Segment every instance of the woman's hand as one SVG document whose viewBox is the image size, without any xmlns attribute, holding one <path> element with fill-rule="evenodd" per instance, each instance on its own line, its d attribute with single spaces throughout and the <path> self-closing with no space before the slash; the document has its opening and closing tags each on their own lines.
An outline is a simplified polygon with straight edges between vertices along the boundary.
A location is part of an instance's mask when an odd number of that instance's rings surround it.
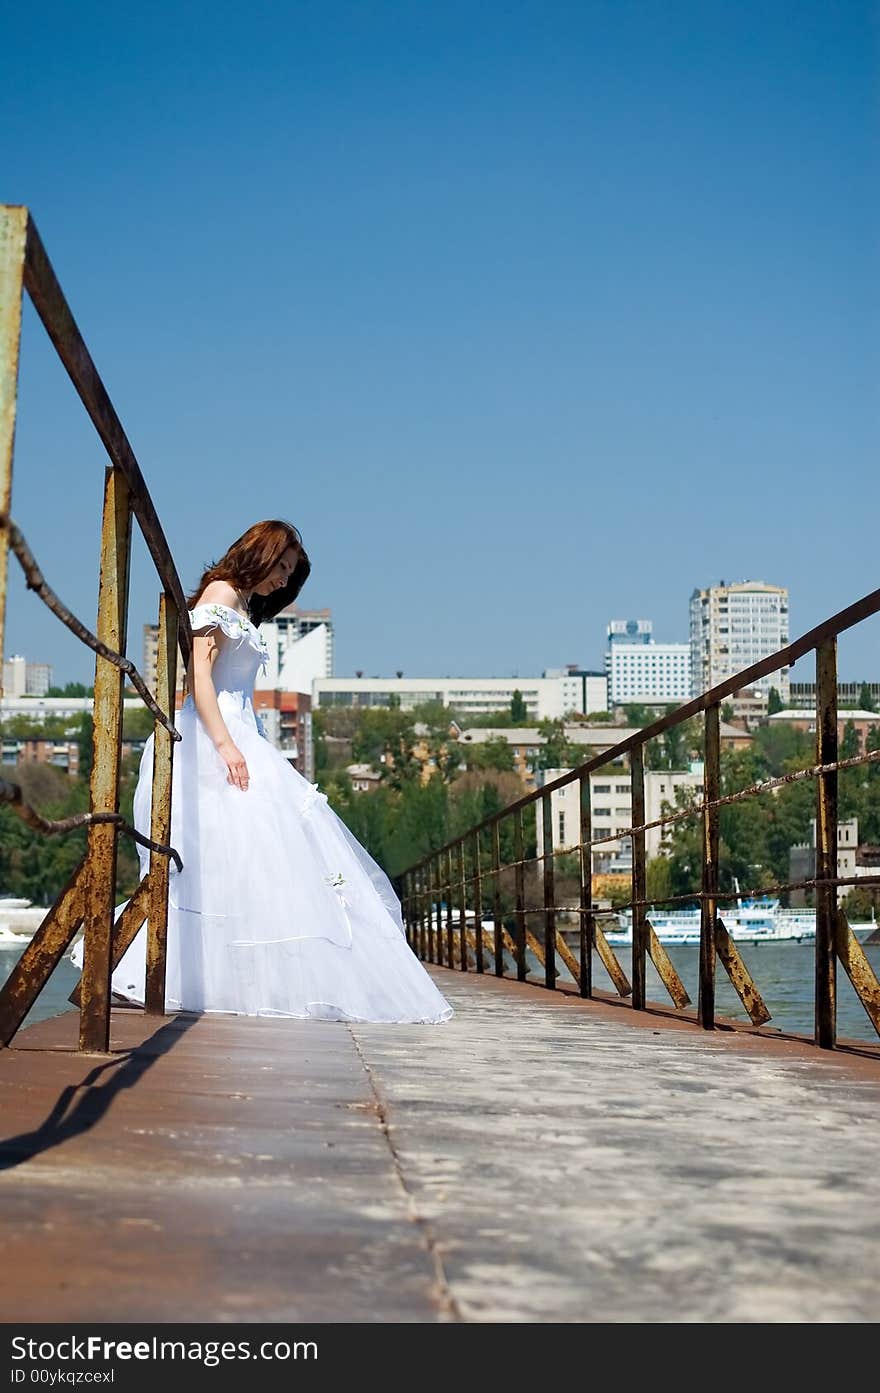
<svg viewBox="0 0 880 1393">
<path fill-rule="evenodd" d="M 227 738 L 218 743 L 216 747 L 218 753 L 227 766 L 227 782 L 239 788 L 243 791 L 247 791 L 249 784 L 249 774 L 245 758 L 231 739 Z"/>
</svg>

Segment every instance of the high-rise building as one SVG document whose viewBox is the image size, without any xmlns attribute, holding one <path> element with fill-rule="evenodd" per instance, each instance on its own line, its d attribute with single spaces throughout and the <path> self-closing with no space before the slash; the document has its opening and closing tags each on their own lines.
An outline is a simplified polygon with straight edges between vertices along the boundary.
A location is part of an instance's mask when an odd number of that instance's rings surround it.
<svg viewBox="0 0 880 1393">
<path fill-rule="evenodd" d="M 269 656 L 268 670 L 257 675 L 256 686 L 261 689 L 277 688 L 311 694 L 314 679 L 332 677 L 334 661 L 333 624 L 330 609 L 304 610 L 293 604 L 284 608 L 273 619 L 262 622 L 261 631 L 266 643 Z"/>
<path fill-rule="evenodd" d="M 50 664 L 27 662 L 26 667 L 26 695 L 33 696 L 45 696 L 52 684 L 53 669 Z"/>
<path fill-rule="evenodd" d="M 717 586 L 694 590 L 690 600 L 690 641 L 691 677 L 694 695 L 700 694 L 783 647 L 789 643 L 789 593 L 787 588 L 771 585 L 761 581 L 744 581 L 729 585 L 722 580 Z M 788 666 L 747 685 L 767 695 L 771 687 L 776 689 L 784 703 L 788 704 L 790 680 Z"/>
<path fill-rule="evenodd" d="M 22 655 L 14 654 L 3 661 L 3 694 L 8 697 L 18 697 L 26 695 L 26 658 Z"/>
<path fill-rule="evenodd" d="M 651 620 L 643 619 L 614 619 L 609 622 L 607 629 L 608 649 L 613 648 L 616 644 L 633 645 L 646 645 L 653 642 L 653 626 Z"/>
<path fill-rule="evenodd" d="M 312 681 L 317 677 L 333 677 L 333 627 L 330 609 L 313 611 L 301 610 L 295 605 L 289 605 L 273 619 L 264 621 L 260 628 L 269 656 L 267 671 L 257 673 L 255 685 L 258 689 L 296 691 L 311 695 Z M 158 624 L 143 624 L 143 661 L 142 674 L 150 690 L 155 692 L 158 646 Z M 181 686 L 183 679 L 182 659 L 178 650 L 177 686 Z"/>
<path fill-rule="evenodd" d="M 52 684 L 53 669 L 49 664 L 28 662 L 23 655 L 11 655 L 9 659 L 3 662 L 3 693 L 7 696 L 45 696 Z"/>
<path fill-rule="evenodd" d="M 644 619 L 611 620 L 607 628 L 607 643 L 605 663 L 608 680 L 609 707 L 626 703 L 655 704 L 681 703 L 691 696 L 690 647 L 685 643 L 656 643 L 653 637 L 652 621 Z"/>
</svg>

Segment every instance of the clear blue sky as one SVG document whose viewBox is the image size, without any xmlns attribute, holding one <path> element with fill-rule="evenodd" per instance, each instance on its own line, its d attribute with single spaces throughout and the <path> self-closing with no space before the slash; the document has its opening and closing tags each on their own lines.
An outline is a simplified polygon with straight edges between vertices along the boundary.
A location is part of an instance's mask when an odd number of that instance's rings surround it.
<svg viewBox="0 0 880 1393">
<path fill-rule="evenodd" d="M 0 26 L 1 201 L 28 204 L 149 483 L 186 587 L 253 520 L 281 514 L 299 525 L 314 563 L 302 604 L 333 607 L 339 674 L 528 674 L 569 662 L 600 667 L 609 617 L 651 617 L 659 641 L 687 640 L 687 603 L 693 586 L 750 577 L 790 586 L 793 637 L 878 585 L 878 57 L 876 5 L 795 0 L 488 3 L 90 4 L 5 7 Z M 31 310 L 26 314 L 13 509 L 52 583 L 86 621 L 93 623 L 103 453 Z M 7 649 L 54 662 L 57 681 L 90 679 L 93 661 L 14 580 Z M 140 662 L 142 623 L 155 617 L 156 587 L 141 543 L 133 567 L 130 652 Z M 842 645 L 841 675 L 880 679 L 880 626 L 874 620 Z"/>
</svg>

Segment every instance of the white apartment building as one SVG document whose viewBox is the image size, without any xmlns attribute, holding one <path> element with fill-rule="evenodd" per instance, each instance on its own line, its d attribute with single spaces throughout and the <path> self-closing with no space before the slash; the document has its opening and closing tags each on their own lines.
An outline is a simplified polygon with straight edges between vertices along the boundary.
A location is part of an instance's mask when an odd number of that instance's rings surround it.
<svg viewBox="0 0 880 1393">
<path fill-rule="evenodd" d="M 49 664 L 28 662 L 24 656 L 15 654 L 4 660 L 2 669 L 3 685 L 3 694 L 9 696 L 44 696 L 52 684 L 53 669 Z"/>
<path fill-rule="evenodd" d="M 269 660 L 267 671 L 257 673 L 255 685 L 258 690 L 274 689 L 311 694 L 315 680 L 332 677 L 334 648 L 332 621 L 329 610 L 315 611 L 301 611 L 291 604 L 273 619 L 264 621 L 259 629 L 267 645 Z"/>
<path fill-rule="evenodd" d="M 569 665 L 564 668 L 548 668 L 542 673 L 543 678 L 560 680 L 562 684 L 562 699 L 563 714 L 573 713 L 586 714 L 608 710 L 608 680 L 607 673 L 581 669 L 574 665 Z"/>
<path fill-rule="evenodd" d="M 35 721 L 42 721 L 49 717 L 69 718 L 73 720 L 93 711 L 94 700 L 91 696 L 81 697 L 16 697 L 4 695 L 0 700 L 0 719 L 24 716 Z M 143 703 L 139 697 L 123 698 L 123 711 L 144 710 Z"/>
<path fill-rule="evenodd" d="M 569 711 L 582 711 L 581 705 L 571 706 L 566 704 L 574 700 L 583 701 L 584 685 L 580 678 L 573 679 L 567 671 L 564 676 L 498 678 L 490 677 L 393 677 L 320 678 L 314 681 L 312 692 L 313 706 L 386 707 L 398 703 L 403 711 L 425 703 L 439 702 L 452 707 L 461 715 L 480 715 L 510 707 L 515 690 L 519 691 L 525 704 L 528 721 L 562 718 Z M 587 699 L 594 702 L 604 690 L 604 679 L 600 678 L 598 687 L 588 689 Z M 603 705 L 590 709 L 606 709 Z"/>
<path fill-rule="evenodd" d="M 268 649 L 269 661 L 267 671 L 257 673 L 254 687 L 259 690 L 279 690 L 311 694 L 313 683 L 318 677 L 333 677 L 334 641 L 331 611 L 327 609 L 314 611 L 302 610 L 293 604 L 280 611 L 274 619 L 265 621 L 259 628 Z M 144 624 L 143 629 L 143 665 L 141 671 L 150 691 L 155 692 L 158 648 L 158 624 Z M 177 686 L 181 687 L 183 679 L 182 659 L 178 650 Z"/>
<path fill-rule="evenodd" d="M 627 703 L 662 704 L 681 704 L 691 697 L 691 664 L 689 643 L 656 643 L 653 639 L 647 644 L 614 643 L 607 652 L 609 703 L 613 706 Z"/>
<path fill-rule="evenodd" d="M 606 837 L 632 827 L 631 771 L 613 768 L 590 775 L 592 838 Z M 676 790 L 680 788 L 691 790 L 693 798 L 700 799 L 703 789 L 703 771 L 698 764 L 689 771 L 645 771 L 646 822 L 654 822 L 664 814 L 664 804 L 676 807 Z M 580 837 L 580 804 L 579 781 L 575 780 L 550 794 L 554 851 L 577 848 Z M 593 846 L 593 873 L 630 873 L 632 866 L 631 838 L 623 837 Z M 664 830 L 661 826 L 646 831 L 646 852 L 648 860 L 662 854 Z M 543 800 L 537 800 L 536 807 L 538 849 L 543 846 Z M 555 768 L 538 775 L 544 784 L 550 784 L 570 771 Z"/>
<path fill-rule="evenodd" d="M 331 675 L 328 671 L 332 657 L 332 648 L 328 631 L 325 626 L 319 626 L 298 640 L 287 642 L 284 636 L 276 638 L 273 624 L 267 621 L 260 627 L 269 648 L 269 663 L 265 672 L 259 670 L 255 679 L 255 689 L 262 690 L 271 688 L 310 695 L 316 679 Z"/>
<path fill-rule="evenodd" d="M 719 585 L 693 591 L 690 601 L 690 644 L 692 692 L 697 696 L 788 644 L 789 640 L 789 593 L 787 589 L 758 581 L 745 581 L 729 585 L 722 581 Z M 766 696 L 775 686 L 784 704 L 788 703 L 790 682 L 788 666 L 749 685 Z"/>
</svg>

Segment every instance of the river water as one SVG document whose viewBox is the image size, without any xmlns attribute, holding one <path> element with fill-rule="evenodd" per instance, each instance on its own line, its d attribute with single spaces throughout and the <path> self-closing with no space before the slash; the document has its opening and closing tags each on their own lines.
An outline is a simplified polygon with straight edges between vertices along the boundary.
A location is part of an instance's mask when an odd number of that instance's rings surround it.
<svg viewBox="0 0 880 1393">
<path fill-rule="evenodd" d="M 753 947 L 740 944 L 739 951 L 771 1014 L 770 1027 L 812 1036 L 814 1017 L 814 945 L 790 941 Z M 838 1038 L 878 1043 L 878 1036 L 842 968 L 838 966 Z M 78 970 L 64 957 L 27 1018 L 27 1025 L 71 1009 L 68 997 L 79 978 Z M 667 952 L 695 1005 L 697 1000 L 699 950 L 697 946 L 666 945 Z M 716 1014 L 744 1021 L 749 1019 L 719 962 L 716 979 Z M 649 958 L 646 982 L 648 1000 L 669 1005 L 669 998 Z M 0 947 L 0 980 L 4 981 L 22 951 L 16 945 Z M 594 958 L 594 988 L 603 991 L 615 990 L 596 954 Z M 875 974 L 880 976 L 880 945 L 862 945 Z M 619 947 L 615 952 L 625 972 L 631 977 L 631 948 Z M 543 979 L 543 968 L 529 955 L 530 974 L 537 980 Z M 572 981 L 569 974 L 560 962 L 560 980 Z"/>
<path fill-rule="evenodd" d="M 738 943 L 738 952 L 771 1014 L 768 1027 L 812 1036 L 814 1027 L 814 1002 L 815 944 L 791 940 L 754 946 Z M 838 963 L 837 982 L 838 1004 L 837 1038 L 879 1043 L 880 1039 L 851 985 L 844 969 Z M 666 945 L 666 951 L 695 1006 L 698 998 L 699 964 L 699 945 Z M 716 961 L 716 1015 L 747 1022 L 748 1016 L 721 963 Z M 669 1005 L 670 999 L 649 957 L 646 966 L 646 994 L 649 1000 Z M 598 957 L 594 954 L 593 983 L 595 989 L 611 992 L 615 990 Z M 861 944 L 875 975 L 880 976 L 880 945 Z M 613 951 L 631 981 L 631 946 L 619 946 Z M 571 982 L 570 974 L 562 967 L 560 977 Z M 536 974 L 543 971 L 536 962 L 534 968 Z"/>
</svg>

